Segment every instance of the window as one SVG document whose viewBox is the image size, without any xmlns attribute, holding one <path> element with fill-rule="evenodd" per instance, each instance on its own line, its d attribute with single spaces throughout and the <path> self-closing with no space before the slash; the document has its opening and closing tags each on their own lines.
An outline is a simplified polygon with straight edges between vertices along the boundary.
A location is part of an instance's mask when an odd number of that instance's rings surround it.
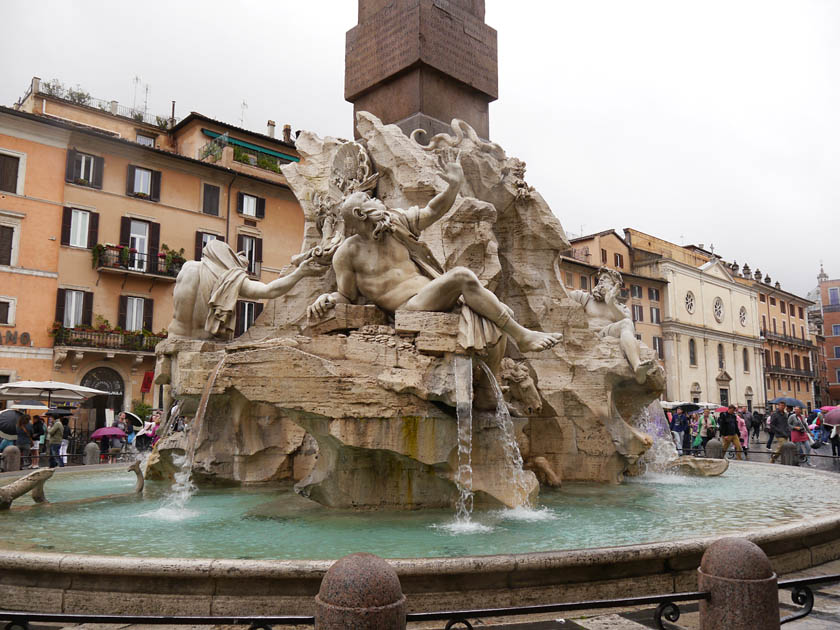
<svg viewBox="0 0 840 630">
<path fill-rule="evenodd" d="M 650 287 L 648 289 L 648 296 L 649 300 L 658 302 L 660 299 L 660 293 L 659 289 Z"/>
<path fill-rule="evenodd" d="M 691 291 L 687 291 L 685 298 L 685 305 L 686 309 L 689 314 L 693 314 L 695 307 L 695 296 Z"/>
<path fill-rule="evenodd" d="M 61 233 L 61 244 L 63 245 L 84 248 L 91 248 L 96 244 L 98 237 L 98 221 L 99 217 L 98 213 L 88 211 L 75 208 L 64 207 L 63 211 Z"/>
<path fill-rule="evenodd" d="M 218 235 L 212 233 L 197 231 L 195 239 L 195 260 L 201 260 L 203 249 L 210 241 L 217 239 L 224 241 L 224 238 Z"/>
<path fill-rule="evenodd" d="M 785 314 L 786 312 L 786 304 L 784 301 L 780 301 L 780 309 L 782 314 Z"/>
<path fill-rule="evenodd" d="M 657 324 L 661 323 L 660 310 L 658 307 L 650 307 L 650 315 L 652 323 Z"/>
<path fill-rule="evenodd" d="M 0 296 L 0 325 L 6 325 L 11 326 L 15 324 L 16 299 L 12 297 Z"/>
<path fill-rule="evenodd" d="M 566 272 L 566 286 L 570 288 L 574 287 L 574 275 L 570 272 Z"/>
<path fill-rule="evenodd" d="M 836 369 L 835 379 L 835 383 L 840 383 L 840 369 Z"/>
<path fill-rule="evenodd" d="M 721 370 L 725 369 L 725 358 L 724 349 L 722 344 L 718 344 L 717 348 L 718 362 L 719 367 Z"/>
<path fill-rule="evenodd" d="M 696 366 L 697 364 L 696 347 L 696 343 L 694 339 L 689 339 L 689 362 L 691 366 Z"/>
<path fill-rule="evenodd" d="M 774 351 L 774 365 L 777 367 L 781 367 L 781 356 L 779 351 Z"/>
<path fill-rule="evenodd" d="M 766 303 L 766 295 L 762 293 L 760 293 L 759 296 L 760 302 L 765 303 Z"/>
<path fill-rule="evenodd" d="M 580 288 L 583 290 L 588 290 L 588 280 L 587 276 L 581 275 L 580 278 Z"/>
<path fill-rule="evenodd" d="M 808 357 L 803 357 L 803 369 L 806 371 L 810 371 L 810 361 Z"/>
<path fill-rule="evenodd" d="M 806 338 L 804 330 L 804 326 L 800 326 L 801 338 L 804 340 L 808 339 Z"/>
<path fill-rule="evenodd" d="M 263 304 L 259 302 L 242 301 L 238 301 L 236 307 L 236 313 L 235 336 L 239 336 L 252 327 L 254 322 L 263 310 Z"/>
<path fill-rule="evenodd" d="M 766 332 L 766 316 L 764 315 L 762 315 L 762 327 L 761 325 L 762 332 Z"/>
<path fill-rule="evenodd" d="M 241 234 L 238 236 L 237 251 L 244 253 L 248 261 L 248 273 L 252 275 L 260 275 L 260 264 L 262 261 L 262 239 L 251 236 Z"/>
<path fill-rule="evenodd" d="M 765 361 L 765 365 L 769 367 L 772 364 L 770 351 L 765 349 L 764 354 Z"/>
<path fill-rule="evenodd" d="M 641 299 L 643 295 L 642 288 L 640 285 L 634 285 L 636 284 L 632 285 L 631 286 L 631 296 L 634 298 Z"/>
<path fill-rule="evenodd" d="M 65 181 L 78 185 L 87 186 L 101 189 L 103 176 L 104 164 L 104 158 L 76 151 L 72 149 L 68 151 L 66 168 Z"/>
<path fill-rule="evenodd" d="M 25 155 L 4 151 L 0 153 L 0 191 L 3 191 L 15 194 L 23 194 L 23 169 L 21 163 Z"/>
<path fill-rule="evenodd" d="M 829 289 L 829 305 L 840 305 L 840 287 L 833 287 Z"/>
<path fill-rule="evenodd" d="M 791 363 L 790 356 L 787 352 L 784 355 L 784 367 L 790 369 L 791 367 Z"/>
<path fill-rule="evenodd" d="M 640 305 L 633 305 L 632 308 L 633 322 L 644 322 L 643 315 L 643 307 Z"/>
<path fill-rule="evenodd" d="M 56 312 L 56 321 L 61 323 L 66 328 L 71 328 L 79 326 L 89 326 L 91 323 L 93 299 L 93 293 L 79 290 L 71 290 L 59 289 L 58 294 Z"/>
<path fill-rule="evenodd" d="M 616 253 L 615 252 L 614 257 L 615 266 L 619 268 L 623 268 L 623 258 L 622 254 Z"/>
<path fill-rule="evenodd" d="M 796 390 L 797 392 L 800 391 L 800 381 L 797 380 L 796 383 Z"/>
<path fill-rule="evenodd" d="M 789 303 L 789 313 L 791 317 L 791 318 L 796 317 L 796 307 L 793 303 Z"/>
<path fill-rule="evenodd" d="M 12 265 L 12 258 L 15 233 L 15 228 L 10 226 L 0 225 L 0 265 L 4 265 L 8 266 Z"/>
<path fill-rule="evenodd" d="M 833 324 L 832 327 L 832 336 L 840 336 L 840 324 Z"/>
<path fill-rule="evenodd" d="M 159 201 L 160 197 L 161 181 L 161 175 L 160 171 L 156 171 L 132 165 L 129 164 L 126 191 L 127 195 L 149 200 L 154 201 Z"/>
<path fill-rule="evenodd" d="M 601 254 L 601 260 L 602 264 L 606 264 L 607 262 L 607 252 L 604 248 L 600 250 Z"/>
<path fill-rule="evenodd" d="M 771 306 L 775 306 L 776 305 L 776 301 L 775 297 L 770 296 L 770 304 Z"/>
<path fill-rule="evenodd" d="M 140 271 L 145 271 L 148 252 L 149 228 L 149 223 L 145 221 L 131 219 L 130 223 L 129 246 L 130 250 L 136 250 L 135 252 L 131 252 L 130 257 L 129 269 Z"/>
<path fill-rule="evenodd" d="M 265 214 L 265 199 L 263 198 L 252 195 L 239 192 L 237 198 L 237 212 L 242 215 L 257 218 L 264 218 Z"/>
<path fill-rule="evenodd" d="M 742 306 L 739 311 L 739 320 L 742 326 L 746 328 L 747 322 L 747 312 L 746 308 Z"/>
<path fill-rule="evenodd" d="M 141 331 L 143 328 L 144 304 L 144 299 L 136 297 L 127 297 L 127 304 L 125 330 L 130 331 Z"/>
<path fill-rule="evenodd" d="M 742 356 L 743 368 L 744 372 L 748 372 L 750 371 L 749 366 L 749 355 L 748 351 L 745 347 L 742 351 Z"/>
<path fill-rule="evenodd" d="M 653 336 L 653 348 L 656 352 L 658 357 L 660 360 L 664 359 L 664 354 L 663 341 L 661 337 Z"/>
<path fill-rule="evenodd" d="M 800 356 L 796 355 L 794 355 L 794 369 L 799 370 L 801 370 L 801 361 Z"/>
<path fill-rule="evenodd" d="M 840 358 L 840 346 L 834 346 L 834 358 Z"/>
<path fill-rule="evenodd" d="M 155 137 L 150 136 L 139 133 L 137 133 L 136 138 L 136 142 L 141 145 L 151 147 L 155 147 Z"/>
<path fill-rule="evenodd" d="M 118 325 L 127 331 L 140 331 L 144 329 L 151 332 L 153 323 L 153 300 L 151 299 L 124 295 L 119 297 L 118 318 Z"/>
<path fill-rule="evenodd" d="M 720 388 L 720 402 L 721 406 L 728 406 L 729 402 L 729 395 L 728 388 Z"/>
<path fill-rule="evenodd" d="M 777 321 L 775 317 L 772 319 L 772 323 L 773 333 L 777 333 Z"/>
<path fill-rule="evenodd" d="M 802 307 L 798 307 L 798 316 L 800 319 L 804 319 L 804 314 L 803 309 Z"/>
<path fill-rule="evenodd" d="M 637 333 L 635 336 L 638 341 L 641 342 L 642 342 L 642 335 Z"/>
<path fill-rule="evenodd" d="M 724 312 L 724 305 L 722 300 L 720 297 L 716 297 L 713 303 L 713 312 L 715 319 L 719 322 L 723 322 Z"/>
<path fill-rule="evenodd" d="M 219 208 L 220 188 L 214 185 L 205 183 L 203 186 L 203 204 L 202 209 L 203 213 L 215 216 L 219 216 Z"/>
<path fill-rule="evenodd" d="M 782 323 L 783 332 L 782 333 L 783 335 L 787 335 L 786 321 L 783 320 Z"/>
</svg>

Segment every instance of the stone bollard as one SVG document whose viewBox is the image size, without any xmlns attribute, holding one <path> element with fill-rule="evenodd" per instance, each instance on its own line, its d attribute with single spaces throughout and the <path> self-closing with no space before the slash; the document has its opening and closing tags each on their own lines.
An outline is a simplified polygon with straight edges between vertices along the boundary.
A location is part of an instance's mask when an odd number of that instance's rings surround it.
<svg viewBox="0 0 840 630">
<path fill-rule="evenodd" d="M 99 463 L 100 459 L 100 449 L 98 445 L 94 442 L 90 442 L 85 446 L 84 451 L 84 456 L 83 461 L 84 465 L 94 465 Z"/>
<path fill-rule="evenodd" d="M 724 455 L 723 453 L 722 442 L 717 438 L 711 438 L 707 443 L 705 449 L 705 456 L 711 458 L 722 459 Z"/>
<path fill-rule="evenodd" d="M 19 448 L 15 445 L 8 445 L 3 451 L 4 469 L 6 472 L 13 471 L 19 471 L 21 468 L 21 457 Z"/>
<path fill-rule="evenodd" d="M 780 624 L 779 601 L 777 579 L 769 560 L 760 547 L 743 538 L 722 538 L 709 546 L 703 556 L 698 571 L 698 590 L 711 592 L 711 599 L 700 601 L 700 630 L 779 630 Z"/>
<path fill-rule="evenodd" d="M 788 441 L 782 445 L 779 452 L 779 459 L 783 465 L 798 466 L 800 465 L 800 459 L 799 450 L 796 444 L 790 441 Z"/>
<path fill-rule="evenodd" d="M 375 555 L 367 553 L 355 553 L 344 557 L 335 562 L 325 574 L 316 597 L 315 628 L 319 630 L 343 630 L 357 628 L 369 630 L 403 630 L 406 626 L 406 601 L 396 572 L 386 561 Z"/>
</svg>

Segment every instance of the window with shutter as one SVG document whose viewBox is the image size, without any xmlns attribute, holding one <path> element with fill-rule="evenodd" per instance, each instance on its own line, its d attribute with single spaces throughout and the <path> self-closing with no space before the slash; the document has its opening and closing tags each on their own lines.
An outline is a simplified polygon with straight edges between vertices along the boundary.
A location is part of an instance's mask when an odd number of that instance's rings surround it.
<svg viewBox="0 0 840 630">
<path fill-rule="evenodd" d="M 91 246 L 88 243 L 90 216 L 90 212 L 73 208 L 71 211 L 71 221 L 69 245 L 74 247 L 87 248 Z"/>
<path fill-rule="evenodd" d="M 215 216 L 219 216 L 219 210 L 220 188 L 214 185 L 205 183 L 203 186 L 203 213 Z"/>
<path fill-rule="evenodd" d="M 10 325 L 12 322 L 10 317 L 11 305 L 9 301 L 4 300 L 0 300 L 0 324 L 6 325 Z"/>
<path fill-rule="evenodd" d="M 0 225 L 0 265 L 11 265 L 14 236 L 14 228 L 9 226 L 4 226 Z"/>
<path fill-rule="evenodd" d="M 18 177 L 20 165 L 20 158 L 15 156 L 0 153 L 0 191 L 6 191 L 14 194 L 18 194 Z"/>
<path fill-rule="evenodd" d="M 242 200 L 242 206 L 241 213 L 245 216 L 257 217 L 257 206 L 258 198 L 252 195 L 240 193 Z"/>
<path fill-rule="evenodd" d="M 76 290 L 64 290 L 63 324 L 64 328 L 72 328 L 83 325 L 85 292 Z"/>
<path fill-rule="evenodd" d="M 96 186 L 98 178 L 98 187 L 101 187 L 101 168 L 102 158 L 81 152 L 73 151 L 68 154 L 68 161 L 72 158 L 73 161 L 70 182 L 79 185 L 92 187 Z"/>
</svg>

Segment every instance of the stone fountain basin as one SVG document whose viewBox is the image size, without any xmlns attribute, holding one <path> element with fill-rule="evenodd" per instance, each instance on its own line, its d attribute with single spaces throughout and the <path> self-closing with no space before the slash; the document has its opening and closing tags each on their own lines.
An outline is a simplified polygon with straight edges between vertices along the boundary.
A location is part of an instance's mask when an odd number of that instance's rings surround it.
<svg viewBox="0 0 840 630">
<path fill-rule="evenodd" d="M 0 554 L 0 596 L 6 608 L 75 613 L 139 613 L 153 610 L 158 614 L 209 615 L 251 615 L 312 614 L 320 580 L 334 560 L 258 560 L 132 557 L 10 550 Z M 695 590 L 696 570 L 706 546 L 721 536 L 687 532 L 683 540 L 624 546 L 514 554 L 389 560 L 398 572 L 411 611 L 522 605 Z M 739 533 L 761 546 L 780 575 L 840 558 L 840 513 L 829 513 L 776 526 L 754 527 Z M 838 488 L 836 474 L 776 467 L 780 474 L 813 488 Z M 166 529 L 150 529 L 150 522 L 142 518 L 114 535 L 114 545 L 124 535 L 148 537 L 151 554 L 156 537 L 166 536 Z M 769 464 L 733 464 L 734 474 L 751 466 L 769 470 Z M 738 510 L 738 505 L 710 504 L 710 510 Z"/>
</svg>

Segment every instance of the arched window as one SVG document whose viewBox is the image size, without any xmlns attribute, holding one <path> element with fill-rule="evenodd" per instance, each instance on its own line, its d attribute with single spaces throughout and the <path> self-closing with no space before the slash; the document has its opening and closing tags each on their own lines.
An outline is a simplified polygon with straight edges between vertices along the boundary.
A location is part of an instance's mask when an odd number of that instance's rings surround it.
<svg viewBox="0 0 840 630">
<path fill-rule="evenodd" d="M 801 363 L 800 356 L 796 355 L 794 355 L 794 368 L 797 370 L 801 370 Z"/>
<path fill-rule="evenodd" d="M 742 352 L 743 358 L 743 368 L 744 372 L 749 372 L 749 355 L 748 351 L 745 347 Z"/>
<path fill-rule="evenodd" d="M 806 371 L 810 371 L 810 361 L 808 357 L 803 357 L 803 369 Z"/>
<path fill-rule="evenodd" d="M 725 369 L 725 360 L 724 349 L 722 344 L 718 344 L 717 348 L 718 360 L 719 367 L 721 370 Z"/>
<path fill-rule="evenodd" d="M 772 363 L 771 358 L 771 354 L 769 350 L 764 350 L 765 356 L 765 364 L 768 368 Z"/>
<path fill-rule="evenodd" d="M 791 363 L 790 356 L 787 352 L 784 355 L 784 367 L 787 368 L 791 368 Z"/>
<path fill-rule="evenodd" d="M 695 366 L 697 365 L 696 344 L 694 339 L 689 339 L 689 361 L 690 365 Z"/>
<path fill-rule="evenodd" d="M 775 351 L 774 354 L 774 365 L 777 367 L 781 367 L 781 356 L 779 351 Z"/>
</svg>

